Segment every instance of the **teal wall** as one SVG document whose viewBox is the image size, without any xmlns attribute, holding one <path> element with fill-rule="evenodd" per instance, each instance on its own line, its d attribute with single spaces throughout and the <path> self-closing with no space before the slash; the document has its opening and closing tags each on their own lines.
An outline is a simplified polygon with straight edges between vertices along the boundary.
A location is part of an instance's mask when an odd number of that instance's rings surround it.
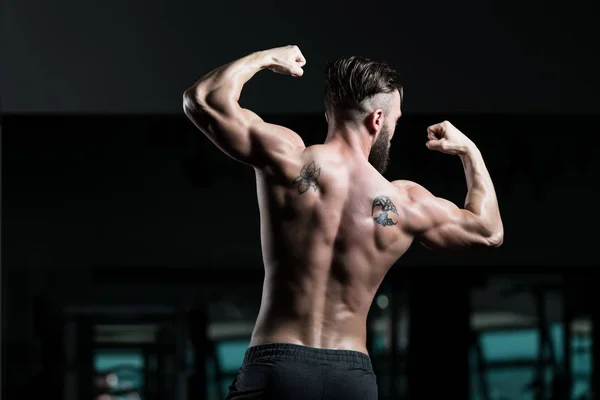
<svg viewBox="0 0 600 400">
<path fill-rule="evenodd" d="M 481 333 L 480 340 L 485 360 L 492 363 L 498 361 L 523 361 L 532 363 L 526 366 L 506 368 L 495 368 L 487 369 L 486 377 L 492 399 L 528 400 L 533 399 L 533 394 L 525 389 L 535 376 L 535 363 L 538 355 L 539 335 L 533 328 L 515 331 L 498 331 Z M 589 391 L 592 365 L 591 354 L 591 339 L 574 337 L 572 343 L 574 351 L 572 355 L 572 371 L 574 376 L 573 398 Z M 217 356 L 220 367 L 224 373 L 234 374 L 241 365 L 245 351 L 249 344 L 247 340 L 220 342 L 217 346 Z M 141 352 L 133 350 L 114 352 L 116 351 L 97 351 L 95 362 L 96 370 L 106 370 L 120 364 L 126 364 L 139 368 L 143 368 L 143 358 Z M 563 331 L 561 324 L 554 324 L 551 328 L 551 339 L 559 363 L 563 360 L 564 354 L 562 345 Z M 215 382 L 215 365 L 209 361 L 210 386 L 209 391 L 214 399 L 218 399 L 220 395 L 217 391 L 217 385 L 221 385 L 223 394 L 231 382 L 230 377 L 219 383 Z M 481 400 L 476 364 L 472 363 L 472 380 L 473 400 Z M 375 351 L 381 351 L 383 341 L 381 337 L 375 341 Z M 550 368 L 546 374 L 546 383 L 550 383 L 552 378 Z M 139 376 L 134 382 L 141 384 L 143 380 Z M 584 349 L 578 355 L 575 349 Z M 193 359 L 190 352 L 189 363 Z M 475 360 L 475 353 L 471 355 Z"/>
</svg>

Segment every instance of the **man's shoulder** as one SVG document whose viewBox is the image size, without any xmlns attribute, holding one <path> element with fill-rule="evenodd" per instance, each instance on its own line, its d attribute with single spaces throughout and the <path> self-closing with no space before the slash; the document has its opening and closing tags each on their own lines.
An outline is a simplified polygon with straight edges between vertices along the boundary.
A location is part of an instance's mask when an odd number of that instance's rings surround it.
<svg viewBox="0 0 600 400">
<path fill-rule="evenodd" d="M 424 197 L 428 197 L 431 196 L 431 193 L 421 185 L 415 182 L 406 180 L 395 180 L 390 183 L 397 188 L 402 194 L 406 195 L 406 198 L 412 200 L 420 199 Z"/>
<path fill-rule="evenodd" d="M 390 182 L 391 184 L 400 189 L 408 190 L 412 188 L 420 186 L 416 183 L 412 181 L 406 180 L 395 180 Z"/>
<path fill-rule="evenodd" d="M 418 202 L 422 201 L 426 199 L 430 199 L 435 196 L 431 192 L 421 185 L 415 182 L 402 180 L 398 180 L 396 181 L 390 182 L 406 195 L 406 198 L 411 202 Z"/>
</svg>

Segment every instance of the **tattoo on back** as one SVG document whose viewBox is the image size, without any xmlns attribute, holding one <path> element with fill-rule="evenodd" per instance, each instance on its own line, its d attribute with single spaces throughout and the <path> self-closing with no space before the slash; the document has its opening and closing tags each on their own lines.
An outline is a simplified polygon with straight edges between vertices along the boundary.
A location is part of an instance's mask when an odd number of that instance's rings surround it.
<svg viewBox="0 0 600 400">
<path fill-rule="evenodd" d="M 378 196 L 373 200 L 372 207 L 372 216 L 376 223 L 382 226 L 393 226 L 397 224 L 397 222 L 395 222 L 390 218 L 389 213 L 392 213 L 398 215 L 398 211 L 392 201 L 386 196 Z"/>
<path fill-rule="evenodd" d="M 320 166 L 317 170 L 314 160 L 310 164 L 303 166 L 299 176 L 292 182 L 297 185 L 298 193 L 302 194 L 309 190 L 312 187 L 316 192 L 317 190 L 318 179 L 320 175 L 321 170 Z"/>
</svg>

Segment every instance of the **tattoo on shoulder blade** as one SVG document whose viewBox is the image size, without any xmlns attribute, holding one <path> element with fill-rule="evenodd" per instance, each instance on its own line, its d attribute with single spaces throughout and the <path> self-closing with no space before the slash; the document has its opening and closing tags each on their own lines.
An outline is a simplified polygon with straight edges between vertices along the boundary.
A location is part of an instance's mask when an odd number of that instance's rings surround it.
<svg viewBox="0 0 600 400">
<path fill-rule="evenodd" d="M 317 190 L 318 179 L 320 175 L 321 170 L 320 166 L 317 170 L 314 160 L 310 164 L 303 166 L 299 176 L 292 182 L 297 185 L 298 193 L 302 194 L 309 190 L 312 187 L 316 192 Z"/>
<path fill-rule="evenodd" d="M 390 218 L 389 213 L 392 213 L 398 215 L 398 211 L 392 201 L 386 196 L 378 196 L 373 200 L 372 207 L 372 216 L 376 223 L 382 226 L 392 226 L 398 224 L 395 222 Z"/>
</svg>

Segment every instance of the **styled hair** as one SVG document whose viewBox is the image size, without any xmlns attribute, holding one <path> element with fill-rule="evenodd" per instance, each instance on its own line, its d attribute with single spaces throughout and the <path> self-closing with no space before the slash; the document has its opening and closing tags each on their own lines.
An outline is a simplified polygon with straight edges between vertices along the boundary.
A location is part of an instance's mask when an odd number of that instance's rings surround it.
<svg viewBox="0 0 600 400">
<path fill-rule="evenodd" d="M 324 104 L 327 112 L 362 113 L 369 111 L 363 109 L 362 104 L 364 100 L 381 93 L 391 93 L 398 88 L 402 102 L 403 92 L 397 73 L 386 63 L 374 61 L 364 57 L 353 57 L 335 59 L 328 63 L 325 70 Z"/>
</svg>

